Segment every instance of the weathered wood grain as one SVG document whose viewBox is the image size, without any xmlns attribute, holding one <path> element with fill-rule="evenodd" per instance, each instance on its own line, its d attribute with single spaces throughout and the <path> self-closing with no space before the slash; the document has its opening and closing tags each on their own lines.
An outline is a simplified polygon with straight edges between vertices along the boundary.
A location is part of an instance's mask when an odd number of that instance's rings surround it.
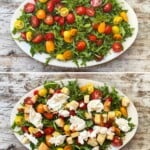
<svg viewBox="0 0 150 150">
<path fill-rule="evenodd" d="M 25 150 L 13 134 L 10 129 L 10 114 L 12 109 L 15 104 L 21 97 L 32 89 L 42 84 L 46 80 L 54 80 L 52 79 L 58 80 L 66 78 L 81 78 L 92 79 L 106 83 L 119 89 L 125 93 L 134 103 L 137 109 L 139 116 L 139 126 L 137 132 L 135 136 L 129 144 L 127 144 L 123 150 L 150 150 L 150 146 L 149 142 L 150 136 L 150 129 L 149 131 L 150 123 L 150 74 L 147 73 L 143 74 L 137 74 L 113 73 L 107 74 L 109 73 L 77 73 L 51 73 L 47 73 L 41 74 L 43 73 L 25 74 L 13 73 L 9 74 L 5 73 L 0 75 L 0 150 L 5 149 L 5 150 L 12 144 L 16 146 L 16 150 Z"/>
<path fill-rule="evenodd" d="M 120 72 L 128 71 L 141 72 L 149 72 L 150 70 L 150 49 L 149 51 L 150 45 L 150 27 L 150 0 L 133 0 L 131 1 L 127 0 L 127 1 L 134 9 L 138 17 L 139 23 L 139 33 L 135 42 L 127 52 L 118 58 L 110 62 L 105 64 L 83 69 L 69 69 L 50 66 L 45 66 L 45 65 L 34 60 L 28 56 L 19 48 L 18 47 L 12 39 L 10 33 L 10 20 L 15 10 L 20 4 L 24 0 L 0 0 L 0 7 L 1 5 L 0 12 L 0 66 L 0 71 L 3 72 L 7 71 L 10 72 L 21 72 L 19 71 L 27 72 L 32 71 L 36 72 L 39 71 L 43 72 L 48 71 L 52 72 L 63 71 L 87 71 L 94 72 L 92 71 L 109 72 L 113 72 L 111 71 Z"/>
</svg>

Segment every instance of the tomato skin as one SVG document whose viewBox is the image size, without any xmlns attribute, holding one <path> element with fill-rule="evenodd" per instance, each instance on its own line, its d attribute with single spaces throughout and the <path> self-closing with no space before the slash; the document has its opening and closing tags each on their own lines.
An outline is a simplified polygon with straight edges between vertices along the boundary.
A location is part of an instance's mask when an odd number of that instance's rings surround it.
<svg viewBox="0 0 150 150">
<path fill-rule="evenodd" d="M 92 26 L 94 30 L 97 30 L 99 25 L 99 23 L 93 23 Z"/>
<path fill-rule="evenodd" d="M 116 52 L 121 52 L 123 49 L 123 47 L 121 43 L 119 42 L 114 42 L 112 46 L 113 51 Z"/>
<path fill-rule="evenodd" d="M 43 40 L 43 36 L 44 35 L 41 34 L 37 35 L 37 36 L 33 38 L 32 42 L 35 43 L 41 43 Z"/>
<path fill-rule="evenodd" d="M 122 139 L 118 136 L 115 136 L 112 142 L 112 145 L 116 147 L 118 147 L 122 145 L 123 143 Z"/>
<path fill-rule="evenodd" d="M 105 123 L 104 126 L 104 127 L 109 128 L 112 126 L 112 122 L 109 121 Z"/>
<path fill-rule="evenodd" d="M 112 7 L 113 7 L 111 3 L 109 2 L 105 4 L 103 8 L 103 12 L 108 13 L 112 11 Z"/>
<path fill-rule="evenodd" d="M 31 3 L 27 3 L 24 7 L 24 12 L 26 13 L 30 13 L 34 12 L 35 8 L 35 5 Z"/>
<path fill-rule="evenodd" d="M 39 131 L 33 135 L 37 138 L 40 138 L 44 135 Z"/>
<path fill-rule="evenodd" d="M 27 40 L 26 37 L 26 32 L 22 32 L 21 35 L 21 36 L 23 40 Z"/>
<path fill-rule="evenodd" d="M 44 23 L 48 25 L 52 25 L 54 23 L 54 19 L 52 15 L 47 15 L 45 19 L 44 18 Z"/>
<path fill-rule="evenodd" d="M 47 33 L 44 35 L 44 38 L 46 41 L 51 40 L 53 41 L 54 39 L 54 34 L 51 32 Z"/>
<path fill-rule="evenodd" d="M 55 5 L 53 1 L 49 1 L 47 4 L 47 8 L 48 12 L 52 13 L 54 10 Z"/>
<path fill-rule="evenodd" d="M 76 46 L 76 49 L 80 52 L 84 51 L 84 50 L 86 47 L 86 43 L 83 41 L 79 41 Z"/>
<path fill-rule="evenodd" d="M 96 44 L 97 46 L 101 46 L 103 44 L 103 40 L 101 39 L 97 39 Z"/>
<path fill-rule="evenodd" d="M 86 8 L 83 6 L 80 6 L 76 7 L 76 13 L 79 15 L 85 15 L 86 13 Z"/>
<path fill-rule="evenodd" d="M 91 34 L 89 35 L 88 36 L 89 41 L 94 42 L 96 42 L 97 38 L 95 35 Z"/>
<path fill-rule="evenodd" d="M 43 114 L 45 118 L 49 119 L 53 119 L 53 114 L 51 113 L 47 113 L 47 112 Z"/>
<path fill-rule="evenodd" d="M 73 13 L 69 13 L 66 18 L 67 23 L 69 24 L 73 24 L 75 21 L 75 17 Z"/>
<path fill-rule="evenodd" d="M 100 90 L 96 89 L 91 93 L 91 99 L 100 99 L 102 96 L 102 92 Z"/>
<path fill-rule="evenodd" d="M 51 0 L 53 4 L 54 3 L 55 4 L 60 3 L 61 0 Z"/>
<path fill-rule="evenodd" d="M 108 25 L 106 25 L 104 33 L 107 34 L 107 35 L 112 33 L 112 26 Z"/>
<path fill-rule="evenodd" d="M 35 90 L 33 94 L 36 95 L 38 95 L 39 91 L 37 90 Z"/>
<path fill-rule="evenodd" d="M 73 110 L 70 110 L 70 114 L 71 116 L 75 116 L 76 114 L 77 113 Z"/>
<path fill-rule="evenodd" d="M 28 126 L 22 126 L 21 128 L 24 133 L 29 133 L 28 128 Z"/>
<path fill-rule="evenodd" d="M 90 17 L 96 16 L 95 15 L 95 10 L 92 8 L 86 8 L 86 15 Z"/>
<path fill-rule="evenodd" d="M 54 128 L 52 127 L 48 127 L 44 129 L 44 133 L 45 135 L 49 135 L 53 133 L 54 132 Z"/>
<path fill-rule="evenodd" d="M 34 104 L 31 97 L 26 97 L 24 100 L 24 104 L 31 105 L 33 105 Z"/>
<path fill-rule="evenodd" d="M 62 26 L 65 24 L 65 18 L 64 17 L 60 17 L 58 23 L 61 27 Z"/>
<path fill-rule="evenodd" d="M 79 104 L 79 108 L 83 109 L 83 110 L 87 109 L 87 104 L 83 102 L 85 101 L 80 101 Z"/>
<path fill-rule="evenodd" d="M 31 25 L 33 28 L 37 28 L 40 24 L 40 20 L 35 16 L 32 16 L 31 19 Z"/>
<path fill-rule="evenodd" d="M 54 21 L 58 22 L 61 17 L 61 16 L 56 15 L 55 17 L 54 15 Z"/>
</svg>

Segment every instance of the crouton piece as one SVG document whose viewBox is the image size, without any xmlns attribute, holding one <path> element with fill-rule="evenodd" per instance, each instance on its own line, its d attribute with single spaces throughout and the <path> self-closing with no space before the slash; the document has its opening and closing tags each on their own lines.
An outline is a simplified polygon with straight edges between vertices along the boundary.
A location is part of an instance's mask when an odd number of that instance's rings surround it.
<svg viewBox="0 0 150 150">
<path fill-rule="evenodd" d="M 98 145 L 98 143 L 96 139 L 97 138 L 89 138 L 88 142 L 87 142 L 90 146 L 94 147 Z"/>
<path fill-rule="evenodd" d="M 106 138 L 106 134 L 98 134 L 97 139 L 97 140 L 100 145 L 104 145 L 103 144 Z"/>
<path fill-rule="evenodd" d="M 56 125 L 59 127 L 64 127 L 65 122 L 64 121 L 62 118 L 57 118 L 59 119 L 55 120 Z"/>
<path fill-rule="evenodd" d="M 68 137 L 66 140 L 68 144 L 73 144 L 73 140 L 72 137 Z"/>
<path fill-rule="evenodd" d="M 123 97 L 121 101 L 122 103 L 123 108 L 124 107 L 128 107 L 128 106 L 130 102 L 130 101 L 127 97 Z"/>
<path fill-rule="evenodd" d="M 85 112 L 85 115 L 86 119 L 92 119 L 92 114 L 88 112 Z"/>
<path fill-rule="evenodd" d="M 108 120 L 114 120 L 115 118 L 115 111 L 112 111 L 108 112 Z"/>
<path fill-rule="evenodd" d="M 87 103 L 85 104 L 89 103 L 90 97 L 90 95 L 85 95 L 84 98 L 84 103 Z"/>
<path fill-rule="evenodd" d="M 74 138 L 78 137 L 79 136 L 79 132 L 73 132 L 72 134 L 71 132 L 71 137 Z"/>
</svg>

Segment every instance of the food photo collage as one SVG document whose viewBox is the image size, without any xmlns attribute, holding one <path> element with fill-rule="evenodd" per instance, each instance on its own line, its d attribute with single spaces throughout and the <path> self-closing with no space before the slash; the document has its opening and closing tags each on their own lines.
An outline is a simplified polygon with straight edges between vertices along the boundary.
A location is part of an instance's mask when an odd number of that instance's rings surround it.
<svg viewBox="0 0 150 150">
<path fill-rule="evenodd" d="M 36 0 L 0 0 L 0 85 L 0 150 L 150 150 L 149 140 L 150 136 L 150 35 L 150 0 L 146 0 L 142 1 L 138 0 Z"/>
</svg>

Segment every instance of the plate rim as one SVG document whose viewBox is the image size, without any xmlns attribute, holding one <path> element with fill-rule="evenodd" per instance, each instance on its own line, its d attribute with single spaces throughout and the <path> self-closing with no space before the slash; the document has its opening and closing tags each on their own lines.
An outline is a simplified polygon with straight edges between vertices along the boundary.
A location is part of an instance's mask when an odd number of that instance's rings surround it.
<svg viewBox="0 0 150 150">
<path fill-rule="evenodd" d="M 108 150 L 119 150 L 125 146 L 132 140 L 136 133 L 138 128 L 139 123 L 139 119 L 137 110 L 133 102 L 131 101 L 133 100 L 130 100 L 130 104 L 129 106 L 133 108 L 131 109 L 134 109 L 133 113 L 130 114 L 134 114 L 135 117 L 133 118 L 136 120 L 136 124 L 134 121 L 133 123 L 137 125 L 135 127 L 131 132 L 127 133 L 125 137 L 130 134 L 131 134 L 131 135 L 128 140 L 126 140 L 124 144 L 120 147 L 119 148 L 117 147 L 113 147 L 111 144 L 109 149 L 108 147 Z M 105 85 L 105 83 L 100 81 L 88 79 L 82 78 L 69 78 L 71 79 L 66 79 L 52 80 L 54 81 L 58 83 L 59 83 L 63 82 L 65 85 L 66 81 L 68 83 L 70 81 L 77 80 L 78 84 L 81 85 L 86 83 L 90 83 L 90 82 L 94 84 L 96 86 L 101 86 Z M 14 121 L 14 118 L 16 115 L 18 105 L 22 102 L 23 102 L 24 98 L 25 98 L 30 95 L 34 95 L 33 94 L 34 91 L 39 89 L 43 87 L 43 85 L 41 85 L 31 90 L 20 98 L 17 102 L 13 107 L 12 112 L 11 110 L 10 121 L 10 125 L 11 127 Z M 30 149 L 29 144 L 24 144 L 22 143 L 20 138 L 22 137 L 20 135 L 16 133 L 12 130 L 12 132 L 20 143 L 25 147 L 29 149 Z M 119 94 L 128 98 L 128 96 L 122 92 L 122 91 L 117 88 L 115 88 L 118 92 Z M 109 85 L 111 84 L 106 84 L 108 87 L 112 89 L 113 86 Z"/>
</svg>

